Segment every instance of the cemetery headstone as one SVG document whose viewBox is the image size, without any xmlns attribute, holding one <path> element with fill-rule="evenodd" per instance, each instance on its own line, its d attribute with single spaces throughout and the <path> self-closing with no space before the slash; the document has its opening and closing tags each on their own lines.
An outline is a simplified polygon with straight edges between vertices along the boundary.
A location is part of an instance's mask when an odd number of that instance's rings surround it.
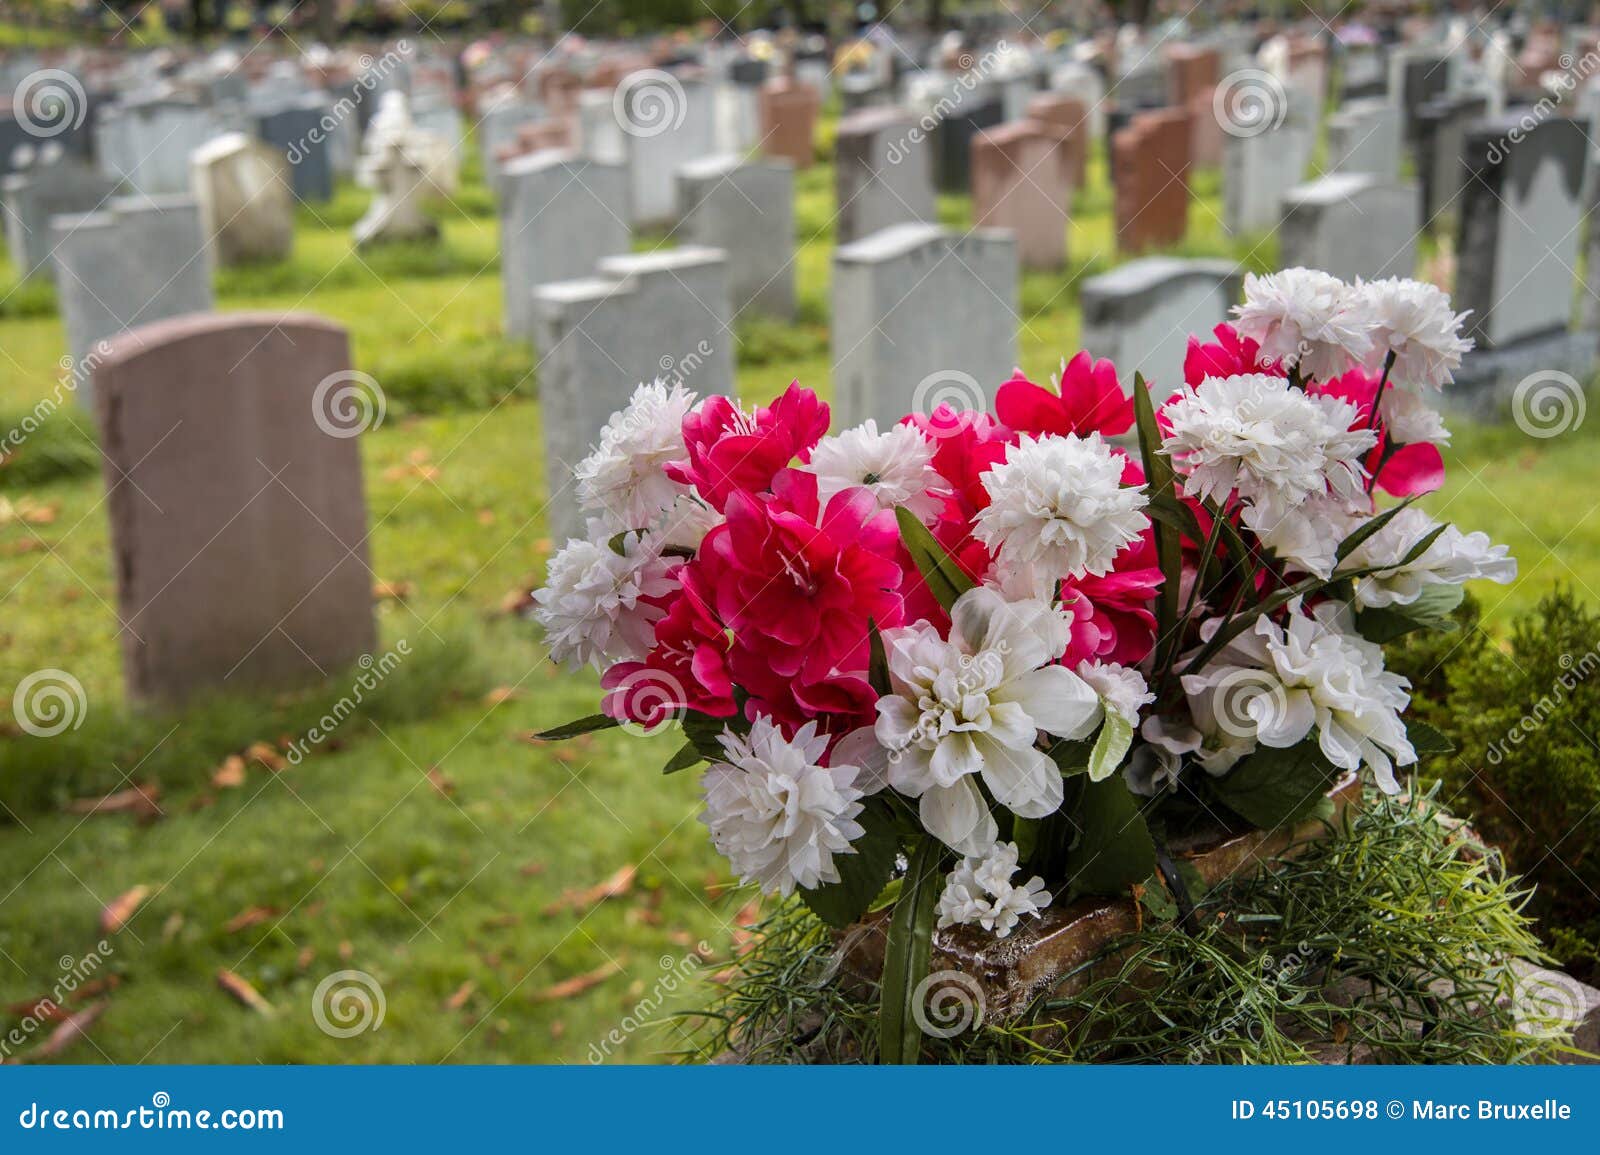
<svg viewBox="0 0 1600 1155">
<path fill-rule="evenodd" d="M 1090 138 L 1090 121 L 1088 112 L 1077 97 L 1054 93 L 1044 93 L 1029 101 L 1027 117 L 1055 135 L 1058 141 L 1058 162 L 1061 167 L 1061 179 L 1070 189 L 1083 189 L 1087 179 L 1087 157 Z"/>
<path fill-rule="evenodd" d="M 936 217 L 935 197 L 931 177 L 931 150 L 928 138 L 911 115 L 897 108 L 868 109 L 842 118 L 838 124 L 836 176 L 837 202 L 836 234 L 841 245 L 895 224 L 912 221 L 933 221 Z"/>
<path fill-rule="evenodd" d="M 798 169 L 808 168 L 814 161 L 814 130 L 820 102 L 817 89 L 795 78 L 778 77 L 766 82 L 761 89 L 761 150 L 767 156 L 778 159 L 786 159 Z"/>
<path fill-rule="evenodd" d="M 310 92 L 291 104 L 260 116 L 257 123 L 260 139 L 284 153 L 288 161 L 291 183 L 295 198 L 309 202 L 325 202 L 333 196 L 333 164 L 328 138 L 321 125 L 328 112 L 328 103 L 324 95 Z"/>
<path fill-rule="evenodd" d="M 1177 108 L 1139 114 L 1113 138 L 1114 164 L 1119 174 L 1114 200 L 1118 247 L 1122 252 L 1135 253 L 1154 247 L 1180 243 L 1186 236 L 1189 192 L 1191 113 Z"/>
<path fill-rule="evenodd" d="M 1003 231 L 982 229 L 963 234 L 928 223 L 901 223 L 839 248 L 834 253 L 831 338 L 837 423 L 847 427 L 873 417 L 883 429 L 913 410 L 928 411 L 944 400 L 958 408 L 988 409 L 995 388 L 1008 378 L 1017 361 L 1018 263 L 1015 238 Z"/>
<path fill-rule="evenodd" d="M 357 442 L 347 429 L 329 423 L 334 390 L 356 389 L 345 330 L 312 316 L 244 313 L 174 317 L 121 334 L 94 370 L 126 683 L 130 699 L 173 704 L 224 688 L 289 688 L 318 681 L 375 649 L 365 503 Z"/>
<path fill-rule="evenodd" d="M 1021 266 L 1031 269 L 1059 269 L 1065 265 L 1069 186 L 1059 179 L 1061 166 L 1057 154 L 1060 144 L 1056 135 L 1034 121 L 1008 123 L 973 139 L 973 214 L 975 226 L 1010 229 L 1015 235 Z"/>
<path fill-rule="evenodd" d="M 684 211 L 678 232 L 686 244 L 722 250 L 727 256 L 728 289 L 734 315 L 757 314 L 792 320 L 795 309 L 794 268 L 794 170 L 788 163 L 766 160 L 746 160 L 737 155 L 725 154 L 689 162 L 678 170 L 678 201 Z"/>
<path fill-rule="evenodd" d="M 195 202 L 189 197 L 117 197 L 89 214 L 53 216 L 49 225 L 58 301 L 81 403 L 88 405 L 92 370 L 100 358 L 102 342 L 124 330 L 182 314 L 209 311 L 213 305 L 211 263 Z"/>
<path fill-rule="evenodd" d="M 1311 156 L 1315 135 L 1313 127 L 1305 118 L 1305 106 L 1291 93 L 1281 116 L 1248 131 L 1228 132 L 1224 145 L 1223 217 L 1226 230 L 1232 235 L 1265 232 L 1275 228 L 1280 218 L 1282 194 L 1301 182 Z"/>
<path fill-rule="evenodd" d="M 540 285 L 588 276 L 602 258 L 629 250 L 626 172 L 619 166 L 590 161 L 573 152 L 545 150 L 508 161 L 502 172 L 503 192 L 500 202 L 501 264 L 506 334 L 531 340 L 536 330 L 534 290 Z"/>
<path fill-rule="evenodd" d="M 1004 104 L 998 94 L 977 89 L 939 121 L 932 135 L 936 148 L 936 177 L 938 188 L 943 192 L 960 193 L 971 191 L 972 140 L 999 126 L 1005 119 Z"/>
<path fill-rule="evenodd" d="M 435 240 L 439 234 L 439 223 L 425 210 L 423 200 L 429 189 L 426 171 L 402 143 L 390 143 L 375 163 L 376 192 L 366 214 L 354 225 L 353 234 L 356 245 L 361 247 L 398 241 Z"/>
<path fill-rule="evenodd" d="M 1328 171 L 1348 173 L 1371 173 L 1385 180 L 1399 180 L 1402 149 L 1402 119 L 1398 108 L 1382 98 L 1347 101 L 1327 122 Z"/>
<path fill-rule="evenodd" d="M 699 395 L 733 394 L 733 343 L 725 256 L 721 251 L 691 246 L 604 258 L 592 276 L 537 287 L 535 344 L 540 352 L 539 393 L 547 475 L 550 531 L 556 541 L 580 532 L 582 523 L 572 491 L 574 465 L 583 457 L 612 413 L 624 407 L 638 384 L 660 378 L 679 380 Z"/>
<path fill-rule="evenodd" d="M 1225 260 L 1192 260 L 1161 256 L 1136 259 L 1084 282 L 1081 289 L 1082 331 L 1079 344 L 1098 358 L 1110 358 L 1117 366 L 1126 389 L 1132 389 L 1136 371 L 1141 373 L 1159 398 L 1183 383 L 1182 368 L 1190 333 L 1205 334 L 1228 318 L 1228 311 L 1238 298 L 1243 277 L 1237 266 Z"/>
<path fill-rule="evenodd" d="M 52 140 L 32 150 L 27 162 L 0 180 L 0 199 L 5 219 L 5 234 L 10 259 L 21 280 L 48 273 L 51 251 L 50 217 L 57 215 L 86 213 L 102 205 L 114 192 L 116 183 L 98 174 L 79 158 L 67 154 Z"/>
<path fill-rule="evenodd" d="M 1411 277 L 1415 273 L 1417 239 L 1420 229 L 1418 194 L 1415 185 L 1394 183 L 1368 173 L 1334 173 L 1301 185 L 1285 193 L 1280 231 L 1280 266 L 1322 269 L 1344 280 Z"/>
<path fill-rule="evenodd" d="M 237 132 L 213 139 L 191 154 L 191 190 L 198 210 L 201 227 L 218 265 L 225 267 L 287 258 L 293 244 L 294 202 L 286 158 L 275 149 Z"/>
<path fill-rule="evenodd" d="M 1463 178 L 1463 144 L 1468 126 L 1487 115 L 1487 100 L 1477 95 L 1446 95 L 1428 101 L 1419 108 L 1416 116 L 1417 132 L 1415 149 L 1422 199 L 1423 222 L 1431 227 L 1453 219 Z"/>
</svg>

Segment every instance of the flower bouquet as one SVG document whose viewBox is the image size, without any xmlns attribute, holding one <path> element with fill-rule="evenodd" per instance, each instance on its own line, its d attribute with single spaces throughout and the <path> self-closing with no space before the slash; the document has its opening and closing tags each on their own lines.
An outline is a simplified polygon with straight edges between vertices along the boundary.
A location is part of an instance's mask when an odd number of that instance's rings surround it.
<svg viewBox="0 0 1600 1155">
<path fill-rule="evenodd" d="M 683 740 L 664 772 L 702 768 L 703 825 L 736 874 L 769 894 L 798 895 L 819 919 L 840 928 L 892 900 L 881 1000 L 880 1055 L 886 1061 L 916 1061 L 921 1040 L 908 1000 L 927 971 L 934 929 L 967 923 L 1002 938 L 1057 900 L 1163 886 L 1183 903 L 1181 878 L 1159 866 L 1164 839 L 1207 815 L 1271 830 L 1316 814 L 1336 777 L 1365 767 L 1385 792 L 1441 737 L 1404 717 L 1408 683 L 1385 668 L 1381 644 L 1416 629 L 1445 628 L 1468 579 L 1511 580 L 1516 564 L 1484 535 L 1435 522 L 1411 502 L 1441 484 L 1447 431 L 1426 396 L 1448 383 L 1468 344 L 1443 292 L 1405 279 L 1348 285 L 1323 272 L 1294 269 L 1246 280 L 1245 303 L 1206 340 L 1190 337 L 1181 388 L 1136 379 L 1129 396 L 1110 362 L 1077 353 L 1049 390 L 1017 374 L 997 389 L 992 414 L 942 406 L 882 430 L 873 421 L 830 435 L 828 406 L 799 384 L 754 410 L 658 382 L 641 386 L 576 470 L 577 496 L 592 520 L 552 559 L 534 608 L 555 657 L 602 670 L 602 711 L 542 735 L 550 740 L 615 726 L 646 734 L 676 726 Z"/>
</svg>

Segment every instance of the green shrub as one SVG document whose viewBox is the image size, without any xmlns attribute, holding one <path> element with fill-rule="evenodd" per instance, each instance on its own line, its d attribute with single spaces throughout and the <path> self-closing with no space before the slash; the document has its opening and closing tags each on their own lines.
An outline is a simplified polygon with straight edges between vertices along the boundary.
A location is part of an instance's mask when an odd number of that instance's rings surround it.
<svg viewBox="0 0 1600 1155">
<path fill-rule="evenodd" d="M 1600 616 L 1560 588 L 1542 600 L 1535 612 L 1517 621 L 1504 645 L 1492 644 L 1473 626 L 1454 652 L 1439 652 L 1406 670 L 1426 691 L 1415 707 L 1456 743 L 1455 754 L 1433 760 L 1424 770 L 1442 778 L 1455 808 L 1470 812 L 1481 834 L 1504 850 L 1511 865 L 1538 885 L 1529 910 L 1543 919 L 1552 950 L 1570 969 L 1593 974 L 1600 956 L 1600 794 Z"/>
<path fill-rule="evenodd" d="M 82 476 L 98 472 L 100 459 L 92 418 L 71 396 L 58 400 L 52 397 L 29 409 L 8 409 L 0 414 L 0 436 L 10 435 L 16 441 L 0 447 L 0 491 L 27 488 L 63 478 Z"/>
<path fill-rule="evenodd" d="M 383 388 L 388 417 L 488 409 L 510 395 L 535 395 L 534 358 L 531 347 L 516 341 L 483 338 L 432 342 L 376 351 L 364 367 Z"/>
</svg>

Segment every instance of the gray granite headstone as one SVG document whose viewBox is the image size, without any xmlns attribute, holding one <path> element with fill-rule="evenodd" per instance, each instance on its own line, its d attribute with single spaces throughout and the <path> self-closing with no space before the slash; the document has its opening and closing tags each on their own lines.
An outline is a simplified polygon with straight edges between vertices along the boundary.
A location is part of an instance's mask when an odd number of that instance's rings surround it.
<svg viewBox="0 0 1600 1155">
<path fill-rule="evenodd" d="M 1283 193 L 1301 182 L 1312 152 L 1315 134 L 1305 115 L 1304 106 L 1295 100 L 1293 89 L 1280 123 L 1249 135 L 1225 134 L 1223 162 L 1223 216 L 1225 228 L 1233 235 L 1266 232 L 1277 227 Z"/>
<path fill-rule="evenodd" d="M 217 264 L 224 267 L 286 258 L 293 247 L 294 201 L 286 158 L 273 147 L 252 139 L 241 132 L 220 135 L 191 154 L 191 185 L 205 235 Z"/>
<path fill-rule="evenodd" d="M 1005 108 L 1001 95 L 977 90 L 941 120 L 934 134 L 937 154 L 936 177 L 939 190 L 949 193 L 965 194 L 971 192 L 971 160 L 973 139 L 985 131 L 999 126 L 1005 119 Z"/>
<path fill-rule="evenodd" d="M 114 193 L 116 183 L 100 175 L 78 158 L 64 154 L 60 147 L 50 142 L 34 150 L 31 162 L 0 179 L 0 199 L 3 203 L 6 240 L 11 262 L 22 280 L 38 275 L 48 275 L 51 255 L 50 217 L 57 215 L 86 213 L 99 207 Z"/>
<path fill-rule="evenodd" d="M 720 249 L 727 253 L 729 288 L 734 315 L 757 314 L 792 320 L 795 309 L 794 270 L 794 169 L 787 161 L 751 159 L 723 154 L 688 163 L 678 170 L 678 199 L 684 213 L 678 231 L 684 243 Z"/>
<path fill-rule="evenodd" d="M 551 537 L 558 541 L 581 531 L 582 525 L 573 490 L 573 468 L 585 454 L 612 413 L 624 407 L 638 384 L 660 378 L 680 382 L 701 396 L 734 393 L 733 344 L 725 255 L 719 250 L 690 246 L 604 258 L 593 276 L 540 286 L 535 290 L 536 312 L 535 344 L 540 353 L 539 392 L 545 451 Z"/>
<path fill-rule="evenodd" d="M 603 257 L 627 252 L 629 245 L 626 174 L 622 167 L 588 160 L 570 151 L 543 150 L 510 160 L 502 168 L 503 197 L 500 204 L 501 268 L 507 335 L 530 340 L 535 334 L 535 291 L 540 285 L 588 276 Z"/>
<path fill-rule="evenodd" d="M 309 94 L 294 104 L 260 116 L 258 120 L 258 134 L 263 141 L 284 153 L 289 163 L 289 172 L 295 197 L 303 201 L 320 202 L 332 199 L 334 168 L 328 137 L 321 128 L 321 123 L 328 110 L 327 100 L 319 94 Z"/>
<path fill-rule="evenodd" d="M 1370 173 L 1386 180 L 1399 180 L 1403 145 L 1401 113 L 1396 106 L 1383 99 L 1362 99 L 1345 103 L 1327 122 L 1328 172 Z"/>
<path fill-rule="evenodd" d="M 318 682 L 376 648 L 364 502 L 358 443 L 338 417 L 343 401 L 334 391 L 355 387 L 347 334 L 331 322 L 307 315 L 246 313 L 187 316 L 150 324 L 116 337 L 94 370 L 125 675 L 130 699 L 174 704 L 215 691 L 293 687 Z"/>
<path fill-rule="evenodd" d="M 1427 101 L 1417 110 L 1415 150 L 1422 200 L 1423 222 L 1430 227 L 1443 227 L 1454 220 L 1464 172 L 1462 156 L 1463 144 L 1469 126 L 1487 115 L 1488 105 L 1485 97 L 1469 94 L 1450 94 Z"/>
<path fill-rule="evenodd" d="M 928 130 L 904 110 L 889 108 L 867 109 L 841 119 L 838 126 L 836 176 L 837 201 L 836 236 L 841 245 L 864 237 L 889 226 L 914 221 L 931 222 L 936 219 L 935 195 L 931 176 L 933 149 Z"/>
<path fill-rule="evenodd" d="M 88 404 L 92 370 L 103 350 L 102 341 L 124 330 L 182 314 L 209 311 L 213 306 L 210 253 L 205 245 L 197 207 L 192 197 L 114 198 L 90 214 L 54 216 L 51 220 L 51 243 L 58 300 L 81 403 Z"/>
<path fill-rule="evenodd" d="M 943 399 L 959 408 L 986 409 L 995 391 L 1017 364 L 1019 261 L 1014 237 L 1007 231 L 980 229 L 964 234 L 927 223 L 901 223 L 839 248 L 834 253 L 831 337 L 837 427 L 852 426 L 873 417 L 883 429 L 914 410 L 927 411 Z"/>
<path fill-rule="evenodd" d="M 1356 278 L 1409 277 L 1414 273 L 1419 230 L 1418 197 L 1415 185 L 1390 182 L 1369 173 L 1335 173 L 1301 185 L 1285 193 L 1280 231 L 1280 266 L 1321 269 L 1350 282 Z"/>
<path fill-rule="evenodd" d="M 1501 119 L 1479 122 L 1468 131 L 1463 154 L 1467 171 L 1459 203 L 1455 307 L 1472 310 L 1467 332 L 1482 348 L 1498 348 L 1540 333 L 1566 330 L 1571 318 L 1583 206 L 1581 195 L 1586 143 L 1583 125 L 1569 118 L 1551 117 L 1524 131 L 1522 113 L 1514 110 Z"/>
<path fill-rule="evenodd" d="M 1238 299 L 1242 277 L 1239 266 L 1224 260 L 1194 260 L 1157 256 L 1132 261 L 1083 282 L 1080 297 L 1083 319 L 1079 345 L 1097 358 L 1108 358 L 1117 365 L 1125 389 L 1132 389 L 1135 371 L 1141 373 L 1160 398 L 1183 383 L 1183 363 L 1190 334 L 1204 335 L 1228 318 L 1228 310 Z"/>
</svg>

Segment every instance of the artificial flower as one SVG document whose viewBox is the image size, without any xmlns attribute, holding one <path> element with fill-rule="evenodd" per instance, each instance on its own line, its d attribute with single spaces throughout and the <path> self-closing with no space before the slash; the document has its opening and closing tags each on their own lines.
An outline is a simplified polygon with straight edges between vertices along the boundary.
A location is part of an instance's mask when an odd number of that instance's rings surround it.
<svg viewBox="0 0 1600 1155">
<path fill-rule="evenodd" d="M 1196 387 L 1207 377 L 1227 377 L 1276 372 L 1276 366 L 1262 360 L 1258 342 L 1240 336 L 1234 327 L 1224 322 L 1213 329 L 1214 342 L 1202 342 L 1196 335 L 1190 335 L 1187 342 L 1183 373 L 1185 384 Z"/>
<path fill-rule="evenodd" d="M 1489 580 L 1503 585 L 1515 579 L 1518 566 L 1505 545 L 1494 545 L 1484 532 L 1463 533 L 1453 525 L 1441 526 L 1421 510 L 1411 505 L 1402 509 L 1347 556 L 1339 567 L 1346 572 L 1375 569 L 1380 572 L 1357 580 L 1354 601 L 1359 607 L 1370 608 L 1412 604 L 1430 585 L 1460 585 L 1472 580 Z M 1437 530 L 1437 534 L 1421 555 L 1408 563 L 1401 564 L 1412 549 Z"/>
<path fill-rule="evenodd" d="M 1344 373 L 1352 364 L 1363 364 L 1372 352 L 1371 326 L 1364 296 L 1326 272 L 1302 268 L 1293 268 L 1270 275 L 1245 274 L 1244 303 L 1233 308 L 1238 336 L 1258 343 L 1260 359 L 1288 370 L 1297 368 L 1301 375 L 1326 380 Z"/>
<path fill-rule="evenodd" d="M 1041 601 L 1008 602 L 992 589 L 980 586 L 963 594 L 953 605 L 948 640 L 927 623 L 883 632 L 892 692 L 878 699 L 876 731 L 879 742 L 890 751 L 889 781 L 897 791 L 919 800 L 923 827 L 957 851 L 973 854 L 995 839 L 995 823 L 974 779 L 980 777 L 996 801 L 1022 817 L 1043 817 L 1058 808 L 1063 798 L 1062 774 L 1048 756 L 1034 746 L 1040 732 L 1064 738 L 1086 738 L 1100 718 L 1099 695 L 1076 674 L 1054 662 L 1066 645 L 1070 625 L 1060 611 Z"/>
<path fill-rule="evenodd" d="M 631 529 L 644 528 L 683 493 L 684 487 L 664 473 L 665 464 L 684 455 L 683 423 L 696 398 L 678 383 L 669 388 L 659 381 L 638 385 L 627 406 L 613 414 L 601 431 L 597 445 L 575 468 L 579 501 L 586 510 L 605 513 L 619 527 Z"/>
<path fill-rule="evenodd" d="M 1019 887 L 1011 881 L 1018 868 L 1019 849 L 1015 843 L 999 843 L 982 854 L 965 857 L 948 876 L 938 904 L 938 926 L 942 928 L 954 925 L 978 925 L 998 938 L 1008 937 L 1023 917 L 1037 917 L 1050 904 L 1052 897 L 1041 878 L 1035 876 Z"/>
<path fill-rule="evenodd" d="M 685 417 L 682 430 L 686 457 L 665 466 L 667 475 L 681 484 L 693 487 L 712 507 L 721 511 L 733 492 L 766 493 L 777 473 L 814 446 L 828 428 L 829 409 L 812 391 L 801 388 L 796 381 L 770 405 L 748 413 L 726 397 L 714 396 L 706 399 Z"/>
<path fill-rule="evenodd" d="M 881 433 L 872 419 L 837 436 L 822 438 L 801 468 L 817 475 L 818 499 L 824 506 L 837 493 L 856 486 L 869 490 L 881 510 L 904 506 L 922 521 L 931 521 L 940 513 L 951 490 L 933 464 L 937 446 L 912 425 L 898 424 Z"/>
<path fill-rule="evenodd" d="M 1374 371 L 1379 370 L 1390 353 L 1395 357 L 1390 379 L 1407 384 L 1440 388 L 1453 380 L 1453 373 L 1474 343 L 1458 335 L 1468 313 L 1453 313 L 1448 295 L 1433 284 L 1398 277 L 1357 283 L 1371 326 L 1371 348 L 1365 360 Z"/>
<path fill-rule="evenodd" d="M 829 741 L 809 722 L 788 738 L 769 718 L 756 717 L 747 736 L 726 728 L 718 738 L 726 759 L 711 764 L 702 776 L 705 809 L 701 817 L 718 852 L 726 857 L 743 882 L 757 884 L 764 894 L 789 896 L 797 886 L 811 889 L 840 880 L 835 855 L 855 853 L 851 844 L 865 832 L 855 820 L 863 811 L 862 792 L 856 785 L 858 767 L 845 763 L 821 764 Z"/>
<path fill-rule="evenodd" d="M 1077 675 L 1096 692 L 1105 711 L 1118 716 L 1133 729 L 1140 727 L 1139 711 L 1155 700 L 1143 676 L 1138 670 L 1114 663 L 1082 661 L 1076 667 Z"/>
<path fill-rule="evenodd" d="M 1057 393 L 1052 393 L 1028 380 L 1019 370 L 996 391 L 995 408 L 999 419 L 1011 429 L 1037 436 L 1048 434 L 1085 436 L 1097 432 L 1109 437 L 1127 432 L 1134 423 L 1133 400 L 1121 386 L 1115 365 L 1109 360 L 1095 360 L 1085 351 L 1081 351 L 1070 361 L 1062 364 Z"/>
<path fill-rule="evenodd" d="M 1065 579 L 1109 573 L 1119 552 L 1140 535 L 1150 522 L 1142 510 L 1149 500 L 1142 489 L 1122 485 L 1126 458 L 1104 443 L 1097 433 L 1087 437 L 1046 435 L 1037 439 L 1024 434 L 1007 452 L 1004 460 L 982 476 L 991 502 L 976 515 L 972 533 L 1006 566 L 1036 565 Z"/>
<path fill-rule="evenodd" d="M 666 614 L 659 602 L 679 586 L 673 575 L 680 562 L 662 556 L 636 532 L 623 534 L 615 551 L 606 540 L 573 539 L 548 562 L 546 584 L 532 594 L 535 604 L 532 616 L 546 629 L 552 657 L 576 667 L 588 663 L 600 668 L 607 661 L 638 659 L 655 644 L 655 624 Z"/>
</svg>

